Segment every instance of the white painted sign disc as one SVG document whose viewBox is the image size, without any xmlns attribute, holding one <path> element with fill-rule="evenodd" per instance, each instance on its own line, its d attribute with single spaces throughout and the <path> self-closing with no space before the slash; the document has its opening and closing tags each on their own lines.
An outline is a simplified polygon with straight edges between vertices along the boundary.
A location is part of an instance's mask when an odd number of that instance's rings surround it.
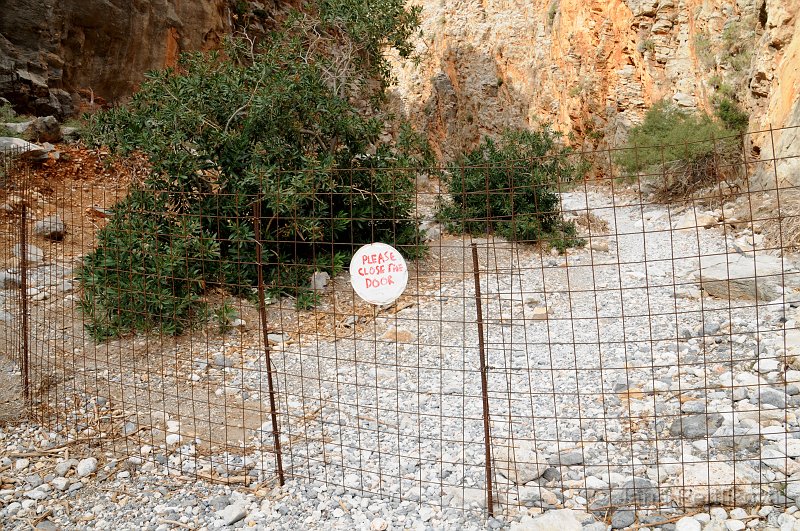
<svg viewBox="0 0 800 531">
<path fill-rule="evenodd" d="M 384 305 L 392 303 L 401 295 L 406 287 L 408 279 L 408 268 L 402 255 L 392 246 L 382 243 L 373 243 L 362 247 L 355 253 L 350 264 L 350 271 L 351 283 L 355 291 L 363 300 L 376 305 Z"/>
</svg>

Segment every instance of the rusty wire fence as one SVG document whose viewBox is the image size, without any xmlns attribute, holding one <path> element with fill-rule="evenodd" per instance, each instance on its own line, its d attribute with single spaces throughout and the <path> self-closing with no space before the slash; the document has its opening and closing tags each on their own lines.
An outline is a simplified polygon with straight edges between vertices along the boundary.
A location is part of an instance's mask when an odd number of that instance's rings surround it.
<svg viewBox="0 0 800 531">
<path fill-rule="evenodd" d="M 621 509 L 636 509 L 639 523 L 655 522 L 706 504 L 732 506 L 792 503 L 800 488 L 800 440 L 799 279 L 794 246 L 798 244 L 797 151 L 791 151 L 795 128 L 747 134 L 744 160 L 713 156 L 707 163 L 719 175 L 672 199 L 660 186 L 686 174 L 686 168 L 666 164 L 655 173 L 622 178 L 612 151 L 574 155 L 591 164 L 593 178 L 570 183 L 551 181 L 563 218 L 575 226 L 580 241 L 559 252 L 562 242 L 507 241 L 493 233 L 491 219 L 471 219 L 486 230 L 463 235 L 435 215 L 462 168 L 404 170 L 416 186 L 412 197 L 352 187 L 347 193 L 386 203 L 412 201 L 406 219 L 376 219 L 333 209 L 327 214 L 345 227 L 365 227 L 409 255 L 406 291 L 390 305 L 369 305 L 353 292 L 345 258 L 368 239 L 348 246 L 332 241 L 312 248 L 294 235 L 313 220 L 270 211 L 263 193 L 237 198 L 238 212 L 180 210 L 183 199 L 225 191 L 149 190 L 166 201 L 138 201 L 138 213 L 166 224 L 119 225 L 118 240 L 104 240 L 107 253 L 97 258 L 98 238 L 131 212 L 113 206 L 136 191 L 146 170 L 142 164 L 111 162 L 98 150 L 32 164 L 4 158 L 3 213 L 3 350 L 10 377 L 32 413 L 67 440 L 101 447 L 119 458 L 119 466 L 249 487 L 293 481 L 314 482 L 435 507 L 504 515 L 567 506 L 606 515 Z M 523 183 L 489 189 L 479 193 L 488 203 L 499 194 L 524 197 Z M 414 226 L 426 252 L 397 238 L 402 222 Z M 201 280 L 214 267 L 231 282 L 215 284 Z M 144 313 L 132 301 L 144 293 L 153 296 Z M 294 189 L 272 187 L 272 193 L 290 199 Z M 102 281 L 105 289 L 89 293 L 87 283 Z M 202 225 L 200 232 L 159 230 Z M 329 205 L 354 204 L 328 194 Z M 116 254 L 129 248 L 136 241 L 141 253 Z M 174 297 L 191 293 L 188 308 Z M 124 329 L 133 320 L 149 331 Z M 335 178 L 364 182 L 344 171 Z"/>
</svg>

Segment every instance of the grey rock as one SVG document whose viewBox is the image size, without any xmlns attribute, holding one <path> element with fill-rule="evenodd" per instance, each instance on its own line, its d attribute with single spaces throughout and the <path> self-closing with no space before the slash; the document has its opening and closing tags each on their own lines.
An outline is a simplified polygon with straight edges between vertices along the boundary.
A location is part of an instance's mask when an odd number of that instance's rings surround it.
<svg viewBox="0 0 800 531">
<path fill-rule="evenodd" d="M 709 295 L 720 298 L 772 301 L 782 294 L 784 264 L 782 258 L 769 255 L 746 256 L 736 253 L 723 255 L 717 255 L 701 257 L 699 274 L 702 287 Z"/>
<path fill-rule="evenodd" d="M 680 436 L 690 439 L 696 439 L 706 437 L 715 432 L 717 428 L 721 425 L 724 419 L 720 414 L 698 414 L 694 415 L 689 415 L 680 417 L 675 420 L 670 427 L 670 434 L 675 437 Z"/>
<path fill-rule="evenodd" d="M 521 486 L 517 488 L 518 499 L 521 505 L 528 506 L 540 506 L 542 501 L 542 491 L 546 489 L 542 487 L 536 486 Z"/>
<path fill-rule="evenodd" d="M 48 491 L 41 486 L 32 490 L 25 492 L 24 496 L 33 500 L 42 500 L 47 499 L 50 495 Z"/>
<path fill-rule="evenodd" d="M 44 251 L 38 247 L 33 245 L 27 244 L 24 250 L 21 244 L 15 244 L 12 248 L 12 253 L 15 257 L 26 260 L 26 262 L 33 263 L 41 262 L 44 258 Z"/>
<path fill-rule="evenodd" d="M 0 125 L 6 129 L 16 134 L 20 135 L 24 133 L 32 123 L 32 121 L 24 121 L 22 122 L 0 123 Z"/>
<path fill-rule="evenodd" d="M 544 480 L 548 482 L 555 481 L 559 481 L 561 478 L 561 473 L 559 469 L 554 467 L 548 467 L 541 476 Z"/>
<path fill-rule="evenodd" d="M 217 367 L 222 368 L 235 366 L 236 362 L 232 357 L 226 357 L 221 353 L 217 353 L 214 357 L 213 364 Z"/>
<path fill-rule="evenodd" d="M 673 515 L 669 516 L 654 514 L 650 515 L 643 515 L 639 517 L 639 521 L 640 525 L 654 527 L 661 527 L 664 523 L 669 521 Z"/>
<path fill-rule="evenodd" d="M 697 99 L 693 96 L 684 93 L 678 92 L 673 95 L 673 100 L 679 107 L 692 108 L 697 106 Z M 664 21 L 663 22 L 669 25 L 669 28 L 671 28 L 671 23 Z"/>
<path fill-rule="evenodd" d="M 649 479 L 639 477 L 635 477 L 628 481 L 620 488 L 616 488 L 612 489 L 611 503 L 615 506 L 623 506 L 633 504 L 648 504 L 657 503 L 659 499 L 658 485 Z"/>
<path fill-rule="evenodd" d="M 81 130 L 75 127 L 69 127 L 65 126 L 61 128 L 62 130 L 62 134 L 64 142 L 74 142 L 80 139 L 82 135 Z"/>
<path fill-rule="evenodd" d="M 50 150 L 42 146 L 14 137 L 0 137 L 0 152 L 7 152 L 25 154 L 25 156 L 34 158 L 46 155 Z"/>
<path fill-rule="evenodd" d="M 129 421 L 124 424 L 123 429 L 123 435 L 130 435 L 134 433 L 135 433 L 138 428 L 138 426 L 135 422 Z"/>
<path fill-rule="evenodd" d="M 51 483 L 54 488 L 60 491 L 66 491 L 69 486 L 70 482 L 69 478 L 61 477 L 56 477 Z"/>
<path fill-rule="evenodd" d="M 548 459 L 548 463 L 553 466 L 571 466 L 580 464 L 584 462 L 584 457 L 582 452 L 569 452 L 553 456 Z"/>
<path fill-rule="evenodd" d="M 4 271 L 0 271 L 0 289 L 8 289 L 15 288 L 19 287 L 20 283 L 20 278 L 18 274 L 11 273 Z"/>
<path fill-rule="evenodd" d="M 270 333 L 267 338 L 268 342 L 272 345 L 279 345 L 285 343 L 288 339 L 288 335 L 275 333 Z"/>
<path fill-rule="evenodd" d="M 504 527 L 505 527 L 505 522 L 496 519 L 492 517 L 488 519 L 488 527 L 491 529 L 500 529 Z M 428 521 L 425 519 L 421 520 L 424 521 Z"/>
<path fill-rule="evenodd" d="M 43 481 L 40 475 L 36 474 L 33 474 L 26 477 L 25 481 L 31 488 L 35 488 L 42 485 Z"/>
<path fill-rule="evenodd" d="M 686 402 L 681 405 L 681 411 L 685 413 L 706 413 L 706 405 L 704 401 L 700 400 L 692 400 Z"/>
<path fill-rule="evenodd" d="M 502 475 L 518 485 L 523 485 L 540 477 L 547 468 L 546 459 L 538 453 L 532 440 L 516 440 L 497 446 L 495 454 L 498 472 Z"/>
<path fill-rule="evenodd" d="M 225 525 L 231 525 L 243 519 L 247 515 L 247 511 L 245 507 L 239 504 L 232 504 L 217 512 L 217 516 L 221 518 Z"/>
<path fill-rule="evenodd" d="M 63 239 L 66 234 L 66 225 L 58 215 L 53 215 L 44 218 L 34 224 L 33 233 L 38 236 L 55 241 L 59 241 Z"/>
<path fill-rule="evenodd" d="M 749 430 L 740 427 L 720 426 L 714 433 L 711 442 L 711 447 L 722 448 L 731 448 L 738 451 L 745 449 L 752 450 L 758 448 L 760 441 L 760 436 L 757 434 L 750 434 Z"/>
<path fill-rule="evenodd" d="M 59 531 L 61 528 L 51 520 L 46 519 L 36 524 L 35 530 L 40 531 Z"/>
<path fill-rule="evenodd" d="M 78 464 L 76 468 L 77 476 L 81 478 L 85 477 L 93 473 L 97 470 L 97 466 L 98 462 L 96 458 L 90 457 L 81 460 Z"/>
<path fill-rule="evenodd" d="M 772 388 L 767 387 L 759 389 L 758 401 L 762 404 L 768 404 L 780 408 L 784 408 L 786 405 L 786 394 L 782 391 Z"/>
<path fill-rule="evenodd" d="M 209 500 L 209 506 L 216 511 L 220 511 L 230 505 L 231 501 L 229 496 L 220 495 L 222 496 L 217 496 Z"/>
<path fill-rule="evenodd" d="M 310 284 L 310 288 L 314 291 L 323 291 L 330 281 L 330 276 L 328 272 L 322 271 L 315 271 L 311 276 Z"/>
<path fill-rule="evenodd" d="M 74 459 L 67 459 L 69 460 L 62 461 L 56 464 L 54 472 L 56 476 L 62 477 L 66 475 L 72 468 L 78 465 L 78 460 Z"/>
<path fill-rule="evenodd" d="M 48 142 L 52 143 L 59 142 L 63 137 L 60 125 L 54 116 L 45 116 L 33 120 L 30 125 L 27 132 L 30 137 L 37 142 Z"/>
<path fill-rule="evenodd" d="M 626 508 L 617 510 L 613 513 L 612 518 L 611 525 L 612 529 L 622 529 L 627 527 L 631 525 L 635 522 L 636 516 L 634 510 L 629 508 Z"/>
</svg>

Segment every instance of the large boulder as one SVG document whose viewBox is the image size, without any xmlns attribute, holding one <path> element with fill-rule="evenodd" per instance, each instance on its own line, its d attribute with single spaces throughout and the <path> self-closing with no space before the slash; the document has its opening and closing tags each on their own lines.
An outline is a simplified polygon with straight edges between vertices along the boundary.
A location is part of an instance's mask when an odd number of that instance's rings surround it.
<svg viewBox="0 0 800 531">
<path fill-rule="evenodd" d="M 36 142 L 49 142 L 53 143 L 58 142 L 63 138 L 60 125 L 57 119 L 53 115 L 34 119 L 30 124 L 26 132 L 29 138 Z"/>
<path fill-rule="evenodd" d="M 33 233 L 38 236 L 55 241 L 59 241 L 63 239 L 66 234 L 66 225 L 58 215 L 52 215 L 44 218 L 34 224 Z"/>
<path fill-rule="evenodd" d="M 685 465 L 680 476 L 675 479 L 671 493 L 673 501 L 681 508 L 700 507 L 709 505 L 736 506 L 740 507 L 754 505 L 758 500 L 758 489 L 753 487 L 753 481 L 758 475 L 748 466 L 742 463 L 737 464 L 736 469 L 724 462 L 703 462 Z"/>
<path fill-rule="evenodd" d="M 46 147 L 37 145 L 22 139 L 14 137 L 0 137 L 0 153 L 23 154 L 28 157 L 37 158 L 45 155 L 52 150 Z"/>
<path fill-rule="evenodd" d="M 797 280 L 794 275 L 785 274 L 785 270 L 788 266 L 781 257 L 763 254 L 749 255 L 733 253 L 701 257 L 699 274 L 701 286 L 709 295 L 720 298 L 771 301 L 779 297 L 783 292 L 783 288 L 786 283 L 795 284 Z"/>
</svg>

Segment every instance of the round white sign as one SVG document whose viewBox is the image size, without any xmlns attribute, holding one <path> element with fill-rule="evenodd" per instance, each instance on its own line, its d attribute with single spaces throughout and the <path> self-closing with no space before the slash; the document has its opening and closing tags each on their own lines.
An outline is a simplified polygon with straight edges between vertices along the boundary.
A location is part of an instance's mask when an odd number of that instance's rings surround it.
<svg viewBox="0 0 800 531">
<path fill-rule="evenodd" d="M 355 291 L 363 300 L 376 305 L 385 305 L 395 301 L 403 292 L 408 282 L 408 271 L 406 263 L 402 255 L 392 246 L 382 243 L 373 243 L 362 247 L 355 253 L 350 264 L 350 271 L 351 283 Z"/>
</svg>

